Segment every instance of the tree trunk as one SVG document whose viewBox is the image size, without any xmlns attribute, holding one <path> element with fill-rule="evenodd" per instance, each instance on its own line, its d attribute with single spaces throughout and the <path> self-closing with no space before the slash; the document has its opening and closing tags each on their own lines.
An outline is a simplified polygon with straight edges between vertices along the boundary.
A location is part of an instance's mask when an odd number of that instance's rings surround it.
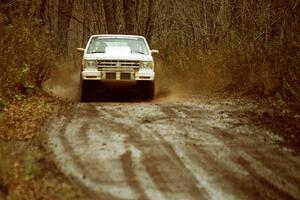
<svg viewBox="0 0 300 200">
<path fill-rule="evenodd" d="M 148 14 L 146 24 L 145 36 L 147 39 L 147 40 L 151 42 L 153 35 L 153 26 L 155 11 L 155 4 L 156 4 L 155 0 L 149 0 L 148 5 Z"/>
<path fill-rule="evenodd" d="M 107 28 L 107 32 L 111 34 L 117 33 L 117 27 L 116 16 L 115 11 L 116 11 L 115 7 L 116 3 L 116 0 L 103 0 L 103 2 L 105 14 Z"/>
<path fill-rule="evenodd" d="M 137 3 L 138 3 L 137 0 L 124 0 L 124 16 L 126 29 L 126 33 L 129 34 L 135 34 L 136 15 Z"/>
<path fill-rule="evenodd" d="M 57 38 L 58 54 L 63 56 L 68 54 L 68 37 L 70 22 L 71 20 L 74 3 L 74 0 L 59 0 L 58 9 L 58 34 Z"/>
<path fill-rule="evenodd" d="M 46 22 L 46 11 L 48 3 L 48 1 L 46 0 L 42 1 L 41 1 L 39 13 L 39 18 L 42 22 L 44 25 Z"/>
</svg>

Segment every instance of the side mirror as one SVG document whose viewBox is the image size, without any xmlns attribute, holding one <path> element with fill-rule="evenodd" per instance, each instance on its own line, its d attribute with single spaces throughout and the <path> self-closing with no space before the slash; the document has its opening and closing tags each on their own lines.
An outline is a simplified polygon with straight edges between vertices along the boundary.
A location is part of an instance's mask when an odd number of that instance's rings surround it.
<svg viewBox="0 0 300 200">
<path fill-rule="evenodd" d="M 79 52 L 83 53 L 85 50 L 84 48 L 77 48 L 76 50 Z"/>
<path fill-rule="evenodd" d="M 151 54 L 154 55 L 155 54 L 159 54 L 159 50 L 151 50 Z"/>
</svg>

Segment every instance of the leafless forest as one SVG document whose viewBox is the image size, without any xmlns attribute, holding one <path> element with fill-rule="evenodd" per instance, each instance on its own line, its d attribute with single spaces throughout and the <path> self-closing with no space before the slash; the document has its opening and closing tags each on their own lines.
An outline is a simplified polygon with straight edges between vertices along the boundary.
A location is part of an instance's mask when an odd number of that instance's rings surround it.
<svg viewBox="0 0 300 200">
<path fill-rule="evenodd" d="M 300 199 L 299 185 L 300 109 L 300 0 L 0 0 L 0 199 L 20 200 L 53 199 L 75 200 L 94 199 L 187 199 L 191 200 L 206 199 Z M 145 36 L 153 49 L 158 49 L 161 53 L 155 56 L 156 84 L 156 98 L 152 101 L 132 100 L 91 103 L 75 103 L 71 99 L 79 88 L 81 54 L 75 49 L 84 46 L 92 34 L 132 34 Z M 54 84 L 59 94 L 50 95 L 47 86 L 50 82 Z"/>
<path fill-rule="evenodd" d="M 290 101 L 300 101 L 300 95 L 300 2 L 296 0 L 221 0 L 217 1 L 195 0 L 52 0 L 34 0 L 30 1 L 20 0 L 1 0 L 0 7 L 0 49 L 1 53 L 0 60 L 0 93 L 1 101 L 8 101 L 16 94 L 25 95 L 34 88 L 38 90 L 54 68 L 63 66 L 57 66 L 57 60 L 69 58 L 79 63 L 80 57 L 75 51 L 75 47 L 83 47 L 91 34 L 118 33 L 144 35 L 148 40 L 152 48 L 159 49 L 161 53 L 159 57 L 159 70 L 164 83 L 179 85 L 184 80 L 185 84 L 181 86 L 192 91 L 215 90 L 262 96 L 273 96 Z"/>
</svg>

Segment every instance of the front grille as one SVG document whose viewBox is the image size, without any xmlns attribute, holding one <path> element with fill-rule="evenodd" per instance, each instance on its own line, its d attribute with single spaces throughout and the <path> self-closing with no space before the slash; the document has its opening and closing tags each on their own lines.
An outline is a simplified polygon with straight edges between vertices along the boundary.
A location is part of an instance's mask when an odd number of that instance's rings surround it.
<svg viewBox="0 0 300 200">
<path fill-rule="evenodd" d="M 118 60 L 97 60 L 97 62 L 98 68 L 109 67 L 125 67 L 138 68 L 140 65 L 140 61 L 134 61 Z"/>
<path fill-rule="evenodd" d="M 123 80 L 130 80 L 131 78 L 131 73 L 121 73 L 120 75 L 120 79 Z"/>
<path fill-rule="evenodd" d="M 116 73 L 106 73 L 106 79 L 109 80 L 116 80 Z"/>
</svg>

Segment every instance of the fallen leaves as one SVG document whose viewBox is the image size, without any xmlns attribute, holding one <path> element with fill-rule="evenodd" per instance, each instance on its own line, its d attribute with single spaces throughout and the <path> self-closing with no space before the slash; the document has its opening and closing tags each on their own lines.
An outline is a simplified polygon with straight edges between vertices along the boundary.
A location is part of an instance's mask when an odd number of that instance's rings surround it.
<svg viewBox="0 0 300 200">
<path fill-rule="evenodd" d="M 33 181 L 17 181 L 19 182 L 15 182 L 9 185 L 9 190 L 14 191 L 13 198 L 21 200 L 51 200 L 54 198 L 48 195 L 49 193 L 46 188 L 40 185 Z"/>
<path fill-rule="evenodd" d="M 59 109 L 60 102 L 55 98 L 43 95 L 38 95 L 40 96 L 36 96 L 20 101 L 15 101 L 5 108 L 3 110 L 0 114 L 0 141 L 12 141 L 10 140 L 23 141 L 30 140 L 35 137 L 37 130 L 40 126 L 44 119 L 51 114 Z"/>
</svg>

